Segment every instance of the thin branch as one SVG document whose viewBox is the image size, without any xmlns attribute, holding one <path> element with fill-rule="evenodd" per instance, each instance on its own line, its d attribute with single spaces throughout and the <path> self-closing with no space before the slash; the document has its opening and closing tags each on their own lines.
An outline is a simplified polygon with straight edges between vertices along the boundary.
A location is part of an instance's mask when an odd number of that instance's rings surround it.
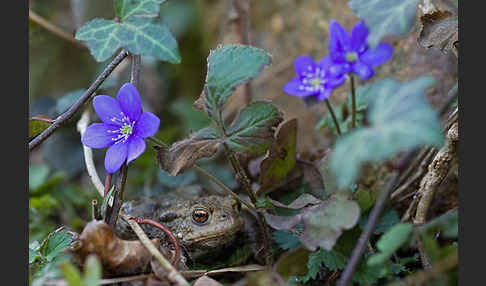
<svg viewBox="0 0 486 286">
<path fill-rule="evenodd" d="M 230 161 L 238 176 L 238 177 L 243 184 L 252 203 L 252 204 L 256 206 L 257 200 L 256 196 L 251 188 L 250 183 L 245 171 L 239 162 L 234 153 L 227 145 L 226 143 L 223 143 L 224 151 L 225 149 L 226 156 Z M 265 221 L 263 214 L 257 210 L 256 213 L 257 217 L 257 221 L 262 232 L 263 238 L 263 245 L 265 253 L 265 261 L 267 266 L 270 266 L 272 263 L 272 256 L 271 249 L 269 243 L 269 238 L 268 227 Z"/>
<path fill-rule="evenodd" d="M 369 239 L 373 232 L 382 210 L 383 209 L 391 191 L 394 189 L 399 177 L 399 175 L 405 168 L 417 153 L 417 150 L 413 150 L 406 153 L 395 167 L 398 172 L 394 173 L 389 181 L 385 190 L 381 192 L 370 214 L 368 221 L 364 230 L 361 234 L 348 262 L 336 286 L 347 286 L 350 282 L 358 264 L 367 246 Z"/>
<path fill-rule="evenodd" d="M 160 264 L 167 272 L 167 279 L 177 285 L 189 286 L 190 285 L 178 271 L 174 267 L 160 252 L 154 245 L 146 235 L 143 230 L 137 222 L 122 214 L 121 217 L 127 222 L 138 237 L 142 243 L 146 248 L 157 260 Z"/>
<path fill-rule="evenodd" d="M 104 198 L 104 186 L 101 181 L 96 170 L 94 163 L 92 149 L 82 144 L 87 171 L 92 183 L 100 195 L 100 196 Z M 90 118 L 90 110 L 86 109 L 83 113 L 80 120 L 77 123 L 77 130 L 82 136 L 86 130 L 88 126 Z"/>
<path fill-rule="evenodd" d="M 142 224 L 148 224 L 153 226 L 164 232 L 170 240 L 171 240 L 174 247 L 175 252 L 172 261 L 172 265 L 174 265 L 174 267 L 177 267 L 180 257 L 180 247 L 179 243 L 177 239 L 171 230 L 166 226 L 160 223 L 150 219 L 134 217 L 130 217 L 130 219 L 135 220 L 137 223 Z"/>
<path fill-rule="evenodd" d="M 29 8 L 29 19 L 36 23 L 48 31 L 57 36 L 63 39 L 73 43 L 81 47 L 86 48 L 88 47 L 82 42 L 77 40 L 71 35 L 55 25 L 51 23 L 31 10 Z"/>
<path fill-rule="evenodd" d="M 65 112 L 56 119 L 55 122 L 32 140 L 29 143 L 29 152 L 30 152 L 44 141 L 51 135 L 60 127 L 66 124 L 81 108 L 90 98 L 104 81 L 111 73 L 122 61 L 128 55 L 128 51 L 122 50 L 105 69 L 91 85 L 84 93 L 78 101 L 74 104 Z"/>
</svg>

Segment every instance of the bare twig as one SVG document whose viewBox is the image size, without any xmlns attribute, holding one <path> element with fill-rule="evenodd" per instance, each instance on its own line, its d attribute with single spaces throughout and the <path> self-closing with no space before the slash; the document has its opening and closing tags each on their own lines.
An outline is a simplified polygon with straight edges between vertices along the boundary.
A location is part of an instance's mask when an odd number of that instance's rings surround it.
<svg viewBox="0 0 486 286">
<path fill-rule="evenodd" d="M 29 8 L 29 19 L 36 23 L 48 31 L 57 36 L 63 39 L 73 43 L 80 47 L 87 48 L 87 46 L 82 42 L 77 40 L 71 35 L 55 25 L 51 23 L 31 10 Z"/>
<path fill-rule="evenodd" d="M 428 210 L 434 195 L 437 188 L 446 176 L 449 171 L 452 160 L 455 158 L 456 150 L 456 144 L 458 140 L 458 123 L 456 122 L 447 133 L 446 143 L 438 152 L 428 167 L 428 172 L 422 179 L 418 193 L 419 202 L 417 206 L 417 211 L 414 220 L 414 225 L 420 225 L 425 223 Z"/>
<path fill-rule="evenodd" d="M 174 247 L 175 252 L 172 261 L 172 263 L 176 268 L 179 261 L 180 255 L 180 248 L 179 243 L 177 239 L 173 233 L 169 228 L 162 224 L 150 219 L 134 217 L 130 217 L 130 219 L 135 220 L 137 223 L 142 224 L 148 224 L 153 226 L 164 232 L 172 242 Z"/>
<path fill-rule="evenodd" d="M 164 256 L 160 252 L 149 239 L 140 226 L 137 222 L 122 214 L 121 217 L 128 223 L 140 240 L 141 242 L 146 248 L 157 260 L 160 264 L 167 272 L 167 279 L 177 285 L 189 286 L 189 284 L 184 278 Z"/>
<path fill-rule="evenodd" d="M 128 51 L 122 50 L 105 69 L 91 85 L 84 93 L 78 101 L 74 104 L 65 112 L 57 118 L 56 118 L 55 122 L 32 140 L 29 143 L 29 152 L 31 151 L 39 145 L 44 141 L 51 135 L 60 127 L 66 124 L 74 115 L 90 98 L 104 81 L 111 73 L 115 68 L 128 55 Z"/>
<path fill-rule="evenodd" d="M 392 177 L 388 182 L 387 187 L 380 194 L 370 214 L 367 225 L 361 234 L 348 262 L 343 272 L 339 281 L 337 282 L 337 286 L 344 286 L 348 285 L 367 246 L 370 237 L 373 232 L 382 210 L 386 202 L 391 191 L 394 189 L 399 177 L 399 175 L 405 168 L 416 154 L 418 150 L 413 150 L 406 153 L 395 167 L 398 172 L 395 172 Z"/>
<path fill-rule="evenodd" d="M 100 195 L 100 196 L 104 198 L 104 186 L 101 181 L 97 173 L 95 165 L 94 165 L 92 149 L 83 144 L 83 150 L 85 159 L 85 163 L 89 177 L 90 177 L 91 181 Z M 82 136 L 86 130 L 88 126 L 90 118 L 90 110 L 86 109 L 83 113 L 80 119 L 77 124 L 77 130 Z"/>
</svg>

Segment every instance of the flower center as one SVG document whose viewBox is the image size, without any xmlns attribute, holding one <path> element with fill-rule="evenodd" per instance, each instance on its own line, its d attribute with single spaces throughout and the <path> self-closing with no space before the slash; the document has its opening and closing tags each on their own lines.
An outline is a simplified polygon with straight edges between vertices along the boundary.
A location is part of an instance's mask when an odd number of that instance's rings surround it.
<svg viewBox="0 0 486 286">
<path fill-rule="evenodd" d="M 121 143 L 125 143 L 130 136 L 133 132 L 134 124 L 135 126 L 135 121 L 132 122 L 129 118 L 122 113 L 122 117 L 121 120 L 115 117 L 114 116 L 111 120 L 114 122 L 121 123 L 123 124 L 119 129 L 115 130 L 108 130 L 108 133 L 117 134 L 117 136 L 116 137 L 112 137 L 112 140 L 115 141 L 115 144 Z"/>
<path fill-rule="evenodd" d="M 357 60 L 358 56 L 355 52 L 350 52 L 346 53 L 346 60 L 349 62 L 353 62 Z"/>
<path fill-rule="evenodd" d="M 315 78 L 310 81 L 310 82 L 312 86 L 316 87 L 320 86 L 321 82 L 322 81 L 318 78 Z"/>
</svg>

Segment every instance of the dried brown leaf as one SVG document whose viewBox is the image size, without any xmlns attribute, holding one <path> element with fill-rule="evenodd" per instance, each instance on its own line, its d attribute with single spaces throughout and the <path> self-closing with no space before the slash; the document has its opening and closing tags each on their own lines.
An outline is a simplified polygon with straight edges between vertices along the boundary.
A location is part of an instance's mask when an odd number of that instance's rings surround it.
<svg viewBox="0 0 486 286">
<path fill-rule="evenodd" d="M 117 237 L 113 229 L 103 221 L 97 221 L 93 220 L 87 224 L 80 235 L 77 244 L 79 246 L 72 250 L 73 254 L 83 263 L 89 254 L 96 254 L 100 260 L 103 266 L 103 270 L 112 275 L 126 275 L 139 273 L 147 268 L 151 259 L 151 255 L 139 241 L 133 241 L 123 240 Z M 159 247 L 159 239 L 151 239 L 156 247 Z"/>
<path fill-rule="evenodd" d="M 199 278 L 194 282 L 193 286 L 221 286 L 224 285 L 211 278 L 207 276 L 203 276 Z"/>
<path fill-rule="evenodd" d="M 281 183 L 282 179 L 286 177 L 295 166 L 296 162 L 297 124 L 297 119 L 293 118 L 282 123 L 277 129 L 275 133 L 275 139 L 272 145 L 269 149 L 260 165 L 260 188 L 257 192 L 258 196 L 264 195 L 272 190 Z"/>
<path fill-rule="evenodd" d="M 438 49 L 445 53 L 453 49 L 458 42 L 458 20 L 457 15 L 455 15 L 449 11 L 436 11 L 423 15 L 420 19 L 422 24 L 422 28 L 418 40 L 420 45 L 425 48 L 431 48 L 433 47 Z"/>
<path fill-rule="evenodd" d="M 293 216 L 281 216 L 265 213 L 264 216 L 267 223 L 269 225 L 273 228 L 279 230 L 286 230 L 290 229 L 299 223 L 302 219 L 302 214 L 300 214 Z"/>
<path fill-rule="evenodd" d="M 161 169 L 167 171 L 171 176 L 175 176 L 178 174 L 183 172 L 194 165 L 198 159 L 205 157 L 211 157 L 217 152 L 220 142 L 219 135 L 215 129 L 208 127 L 192 134 L 189 138 L 176 142 L 168 149 L 157 146 L 154 147 L 157 152 L 157 160 Z"/>
</svg>

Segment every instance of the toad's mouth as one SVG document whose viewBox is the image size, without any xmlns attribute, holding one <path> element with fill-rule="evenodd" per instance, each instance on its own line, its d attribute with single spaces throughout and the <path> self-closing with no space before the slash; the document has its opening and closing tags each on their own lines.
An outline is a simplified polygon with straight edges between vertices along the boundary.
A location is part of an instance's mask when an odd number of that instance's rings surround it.
<svg viewBox="0 0 486 286">
<path fill-rule="evenodd" d="M 182 237 L 182 243 L 187 246 L 191 246 L 197 244 L 208 246 L 215 246 L 220 244 L 224 244 L 233 240 L 236 233 L 242 230 L 243 223 L 242 221 L 231 228 L 227 228 L 220 231 L 209 233 L 211 234 L 205 233 L 194 233 L 190 236 Z"/>
</svg>

